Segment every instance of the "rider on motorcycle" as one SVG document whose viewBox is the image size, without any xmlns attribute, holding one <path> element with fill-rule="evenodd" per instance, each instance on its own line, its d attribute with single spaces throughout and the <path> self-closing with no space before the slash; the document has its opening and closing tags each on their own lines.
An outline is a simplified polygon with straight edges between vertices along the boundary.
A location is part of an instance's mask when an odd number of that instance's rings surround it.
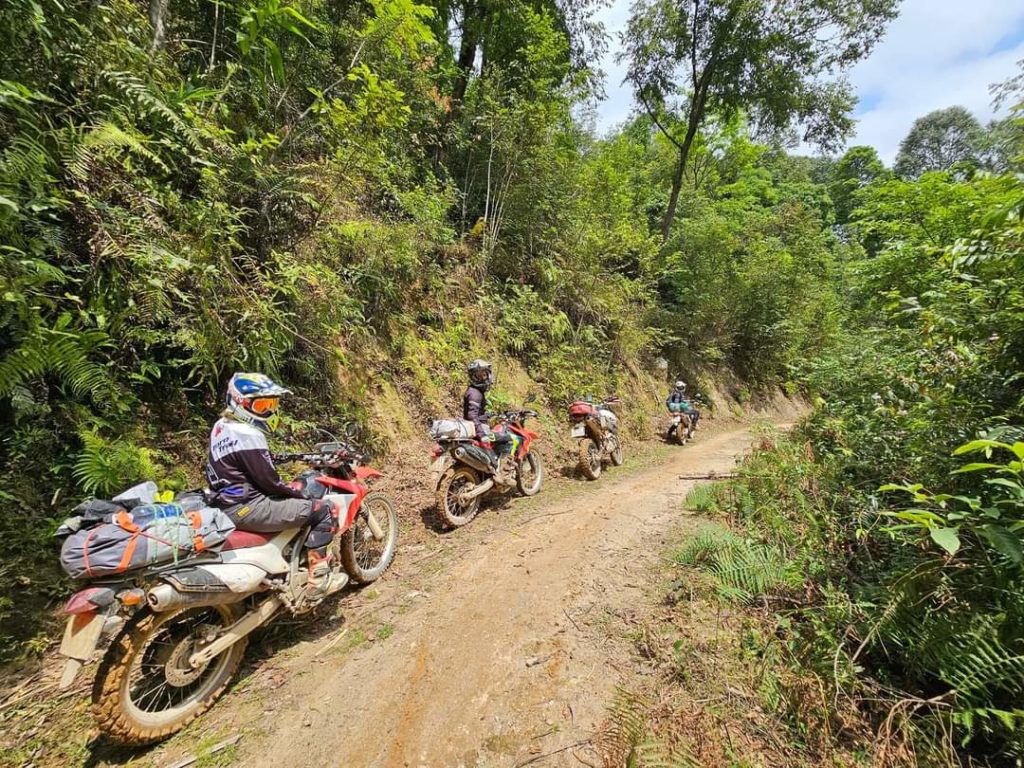
<svg viewBox="0 0 1024 768">
<path fill-rule="evenodd" d="M 494 380 L 491 364 L 483 359 L 475 359 L 468 364 L 467 369 L 469 380 L 469 384 L 463 397 L 463 418 L 474 423 L 477 439 L 482 441 L 486 439 L 490 432 L 486 416 L 487 407 L 486 392 L 492 385 Z"/>
<path fill-rule="evenodd" d="M 688 414 L 691 421 L 691 429 L 695 430 L 700 417 L 700 411 L 694 407 L 693 402 L 690 397 L 686 394 L 686 383 L 681 380 L 677 380 L 674 384 L 674 388 L 669 394 L 666 400 L 666 405 L 672 413 L 673 412 L 672 405 L 678 405 L 680 410 Z"/>
<path fill-rule="evenodd" d="M 502 482 L 509 482 L 513 479 L 511 461 L 501 462 L 501 448 L 511 441 L 507 433 L 491 431 L 486 417 L 487 411 L 486 391 L 493 385 L 494 378 L 491 364 L 484 359 L 475 359 L 467 365 L 469 384 L 463 398 L 463 418 L 474 423 L 477 440 L 494 444 L 494 464 L 499 475 L 497 479 Z"/>
<path fill-rule="evenodd" d="M 264 533 L 275 532 L 308 524 L 312 526 L 306 542 L 310 572 L 326 573 L 329 569 L 314 567 L 325 559 L 326 549 L 336 532 L 337 512 L 332 501 L 310 499 L 304 491 L 292 488 L 282 482 L 270 453 L 265 434 L 276 429 L 279 421 L 278 410 L 280 397 L 291 392 L 261 373 L 235 373 L 228 384 L 225 409 L 211 431 L 206 475 L 211 495 L 210 504 L 224 510 L 239 530 Z M 343 575 L 334 573 L 328 579 L 344 579 Z M 332 584 L 321 584 L 330 591 Z"/>
</svg>

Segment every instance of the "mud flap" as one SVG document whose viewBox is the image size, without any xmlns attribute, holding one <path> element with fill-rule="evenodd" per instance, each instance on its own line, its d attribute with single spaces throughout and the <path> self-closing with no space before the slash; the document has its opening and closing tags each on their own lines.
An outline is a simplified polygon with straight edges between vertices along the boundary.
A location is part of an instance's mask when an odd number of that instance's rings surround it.
<svg viewBox="0 0 1024 768">
<path fill-rule="evenodd" d="M 76 614 L 69 617 L 59 652 L 68 658 L 60 682 L 60 688 L 64 689 L 71 685 L 81 667 L 89 660 L 96 648 L 106 619 L 104 615 L 98 612 Z"/>
<path fill-rule="evenodd" d="M 441 478 L 446 470 L 451 466 L 452 460 L 448 454 L 443 454 L 433 461 L 429 469 L 432 487 L 436 490 L 440 483 Z"/>
</svg>

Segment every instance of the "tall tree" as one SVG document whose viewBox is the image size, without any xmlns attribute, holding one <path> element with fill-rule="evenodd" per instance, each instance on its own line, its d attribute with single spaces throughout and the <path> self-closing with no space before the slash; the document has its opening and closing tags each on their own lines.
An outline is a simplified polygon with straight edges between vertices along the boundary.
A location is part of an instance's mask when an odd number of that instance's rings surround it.
<svg viewBox="0 0 1024 768">
<path fill-rule="evenodd" d="M 741 111 L 746 112 L 755 128 L 764 133 L 785 131 L 797 123 L 804 128 L 803 138 L 826 149 L 832 148 L 852 130 L 850 113 L 855 102 L 850 86 L 840 75 L 868 54 L 896 13 L 897 0 L 634 0 L 619 59 L 628 62 L 627 75 L 639 103 L 678 152 L 669 202 L 662 223 L 662 234 L 667 240 L 675 214 L 684 173 L 695 138 L 709 113 L 728 119 Z"/>
<path fill-rule="evenodd" d="M 857 203 L 857 194 L 861 189 L 886 175 L 887 171 L 876 150 L 868 146 L 853 146 L 835 164 L 827 187 L 835 209 L 836 224 L 847 224 Z"/>
<path fill-rule="evenodd" d="M 925 172 L 947 170 L 960 163 L 978 166 L 982 164 L 986 140 L 985 132 L 978 120 L 965 107 L 956 106 L 945 109 L 936 110 L 916 120 L 910 131 L 901 143 L 894 167 L 897 174 L 904 178 L 915 179 Z"/>
</svg>

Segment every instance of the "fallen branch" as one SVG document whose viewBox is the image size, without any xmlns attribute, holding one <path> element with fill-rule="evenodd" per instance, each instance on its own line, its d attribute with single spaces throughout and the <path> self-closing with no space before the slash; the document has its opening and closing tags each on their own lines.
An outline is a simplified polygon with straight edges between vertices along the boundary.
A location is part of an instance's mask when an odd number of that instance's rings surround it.
<svg viewBox="0 0 1024 768">
<path fill-rule="evenodd" d="M 207 755 L 213 755 L 237 743 L 241 740 L 242 736 L 240 734 L 229 738 L 211 747 Z M 199 761 L 200 755 L 191 755 L 167 767 L 170 768 L 187 768 Z"/>
<path fill-rule="evenodd" d="M 314 654 L 314 658 L 318 658 L 336 645 L 348 633 L 348 627 L 346 627 L 339 631 L 334 638 Z"/>
<path fill-rule="evenodd" d="M 713 472 L 700 475 L 679 475 L 677 479 L 690 480 L 710 480 L 731 479 L 739 476 L 735 473 L 729 473 L 721 474 Z"/>
<path fill-rule="evenodd" d="M 543 759 L 575 748 L 591 742 L 589 738 L 587 738 L 546 753 L 541 754 L 521 762 L 516 763 L 514 768 L 522 768 L 527 765 L 537 762 Z"/>
<path fill-rule="evenodd" d="M 32 689 L 14 698 L 9 699 L 0 706 L 0 711 L 6 710 L 21 702 L 37 697 L 42 693 L 56 687 L 57 683 L 53 681 L 38 688 Z M 81 687 L 74 689 L 71 693 L 77 693 Z"/>
<path fill-rule="evenodd" d="M 577 631 L 582 632 L 581 628 L 568 612 L 563 608 L 562 611 L 566 618 L 570 621 Z"/>
</svg>

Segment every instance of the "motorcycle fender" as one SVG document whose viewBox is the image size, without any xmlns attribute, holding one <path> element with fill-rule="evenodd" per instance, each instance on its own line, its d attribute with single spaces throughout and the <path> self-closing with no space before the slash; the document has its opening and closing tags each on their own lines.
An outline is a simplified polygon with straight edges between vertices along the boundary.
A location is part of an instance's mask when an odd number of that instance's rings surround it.
<svg viewBox="0 0 1024 768">
<path fill-rule="evenodd" d="M 431 476 L 433 489 L 437 488 L 444 473 L 453 463 L 451 457 L 447 454 L 443 454 L 433 461 L 429 469 Z"/>
<path fill-rule="evenodd" d="M 88 661 L 98 644 L 106 616 L 97 611 L 89 613 L 77 614 L 69 616 L 60 648 L 60 653 L 66 657 L 83 662 Z"/>
</svg>

